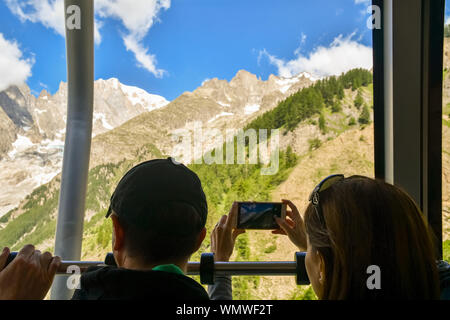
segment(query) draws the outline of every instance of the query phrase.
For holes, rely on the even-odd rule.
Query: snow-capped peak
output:
[[[120,83],[120,87],[122,91],[126,94],[131,103],[134,105],[140,104],[149,111],[150,111],[166,106],[169,102],[163,97],[158,95],[150,94],[146,91],[137,87],[132,86],[128,86]]]
[[[277,85],[280,86],[279,90],[284,94],[295,84],[299,82],[303,78],[305,78],[313,82],[314,82],[318,79],[314,77],[314,76],[307,72],[302,72],[294,76],[289,78],[283,77],[272,77],[274,78]]]

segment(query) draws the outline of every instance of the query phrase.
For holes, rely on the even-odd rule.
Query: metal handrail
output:
[[[297,252],[295,255],[295,261],[277,261],[219,262],[214,262],[214,254],[210,253],[202,253],[200,262],[188,262],[186,275],[195,276],[200,276],[200,279],[203,284],[213,284],[216,276],[297,276],[297,284],[304,285],[310,283],[306,272],[305,263],[306,252]],[[57,272],[58,275],[69,275],[75,273],[75,269],[70,267],[76,267],[77,272],[84,273],[88,268],[92,267],[115,266],[115,261],[112,253],[108,253],[104,261],[71,261],[63,260]],[[17,252],[12,252],[8,258],[6,265],[12,262],[17,255]]]

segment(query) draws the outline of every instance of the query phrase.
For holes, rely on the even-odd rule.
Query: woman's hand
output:
[[[304,222],[297,208],[291,201],[282,199],[282,202],[286,204],[291,210],[286,209],[286,220],[275,217],[276,222],[277,222],[281,229],[275,230],[271,232],[274,234],[278,234],[287,235],[292,242],[302,251],[307,251],[307,244],[306,235],[304,227]]]
[[[216,225],[214,229],[211,234],[211,250],[215,255],[215,261],[228,262],[233,252],[236,239],[238,235],[244,233],[246,230],[233,229],[233,222],[236,221],[237,211],[238,209],[237,202],[234,202],[228,216],[226,215],[222,216],[220,220]]]

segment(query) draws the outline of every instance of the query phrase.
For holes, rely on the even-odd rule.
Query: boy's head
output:
[[[206,198],[199,179],[196,174],[183,165],[176,162],[171,158],[146,161],[134,167],[126,173],[117,186],[111,198],[110,206],[106,217],[111,216],[113,221],[113,250],[119,267],[125,255],[144,265],[186,261],[198,249],[206,234],[207,205]]]

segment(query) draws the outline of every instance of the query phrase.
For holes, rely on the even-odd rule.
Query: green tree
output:
[[[359,110],[363,103],[364,103],[364,98],[363,100],[362,94],[360,90],[358,90],[358,93],[354,101],[354,103],[355,107]]]
[[[337,113],[342,111],[342,105],[340,101],[335,101],[335,102],[332,106],[331,110],[333,113]]]
[[[352,81],[352,91],[353,91],[359,88],[360,86],[361,88],[362,82],[361,78],[357,77],[355,77]]]
[[[308,140],[309,146],[309,150],[311,151],[319,148],[321,145],[322,144],[320,139],[316,138],[314,139],[310,139]]]
[[[323,113],[321,113],[319,119],[319,128],[322,134],[326,134],[327,132],[326,122],[325,117]]]
[[[444,30],[444,37],[450,37],[450,24],[446,24],[448,25],[445,25]]]
[[[362,86],[366,86],[372,83],[372,73],[364,69],[353,69],[337,77],[333,76],[316,82],[310,87],[304,88],[279,103],[277,107],[267,112],[253,120],[245,129],[253,128],[254,129],[271,129],[284,128],[284,134],[295,129],[299,123],[321,112],[324,106],[337,109],[337,106],[333,106],[336,101],[341,101],[345,96],[344,89],[350,89],[357,90]]]
[[[356,125],[356,121],[354,117],[353,117],[349,120],[348,124],[349,126],[353,126]]]
[[[367,104],[365,104],[358,120],[359,123],[363,125],[365,124],[369,124],[370,122],[370,112],[368,107]]]
[[[338,84],[337,94],[337,98],[340,100],[342,100],[344,97],[345,96],[344,87],[341,81]]]
[[[297,162],[297,157],[295,153],[293,151],[291,146],[288,146],[286,150],[285,158],[286,166],[289,168],[294,167]]]

